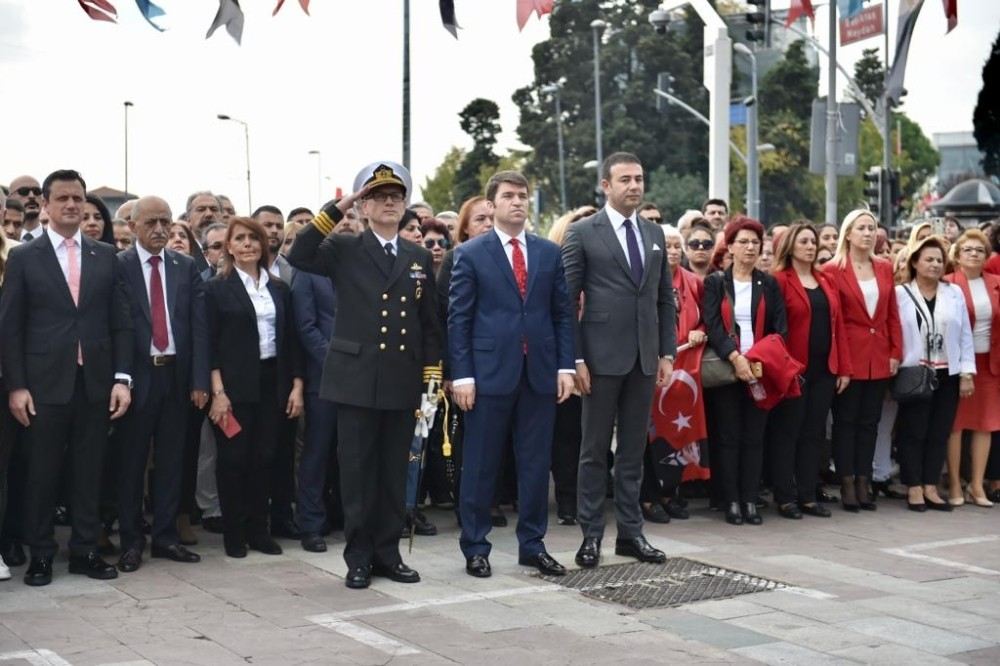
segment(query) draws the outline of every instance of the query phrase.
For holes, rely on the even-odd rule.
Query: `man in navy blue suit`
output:
[[[490,508],[505,443],[512,429],[518,481],[519,513],[518,524],[519,562],[549,575],[565,575],[565,569],[546,552],[543,540],[547,528],[548,480],[556,404],[570,397],[574,383],[573,314],[557,244],[524,232],[530,201],[528,181],[518,172],[506,171],[496,173],[487,184],[486,196],[494,209],[494,230],[466,242],[456,250],[449,297],[448,334],[453,394],[457,405],[466,412],[460,508],[462,530],[460,544],[467,561],[467,573],[477,577],[490,577],[488,533],[491,527]]]

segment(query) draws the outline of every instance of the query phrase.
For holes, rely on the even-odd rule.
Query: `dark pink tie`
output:
[[[161,352],[167,349],[169,341],[165,306],[160,268],[162,258],[158,256],[152,256],[148,259],[151,265],[150,288],[150,302],[152,326],[152,342],[154,347]]]

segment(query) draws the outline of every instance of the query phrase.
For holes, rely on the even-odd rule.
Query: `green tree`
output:
[[[485,168],[495,168],[500,160],[493,150],[501,129],[499,122],[500,113],[498,105],[494,101],[478,98],[470,102],[459,114],[461,127],[473,140],[474,146],[463,158],[454,178],[453,197],[455,201],[463,201],[482,192],[479,180],[479,174]]]
[[[454,195],[456,175],[466,153],[458,147],[452,147],[445,156],[433,175],[427,178],[422,188],[422,197],[435,211],[448,210],[458,210],[462,200],[457,200]]]
[[[884,90],[884,70],[877,48],[863,50],[861,58],[855,63],[853,79],[864,96],[874,109]],[[852,93],[854,99],[860,102],[856,95]]]
[[[648,174],[645,199],[657,205],[665,221],[674,224],[679,217],[686,211],[690,209],[699,209],[707,196],[706,180],[690,174],[676,174],[667,171],[662,165]]]
[[[983,86],[979,93],[976,107],[973,116],[974,135],[980,151],[984,153],[983,166],[985,173],[1000,178],[1000,32],[992,47],[990,55],[982,70]]]

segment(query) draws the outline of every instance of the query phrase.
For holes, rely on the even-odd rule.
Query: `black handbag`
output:
[[[892,383],[890,390],[892,398],[901,404],[929,400],[938,386],[937,375],[935,369],[924,364],[914,366],[900,367]],[[923,317],[921,317],[922,308],[908,287],[902,286],[913,302],[916,308],[919,328]],[[930,358],[930,338],[931,332],[929,329],[925,334],[925,346],[927,357]],[[929,320],[933,326],[933,315],[930,313]]]
[[[702,355],[700,374],[702,387],[706,389],[720,387],[735,384],[737,380],[733,365],[726,359],[720,358],[712,346],[708,343]],[[729,301],[735,317],[735,308],[733,300],[723,286],[724,297]],[[726,331],[730,338],[735,338],[735,329]]]

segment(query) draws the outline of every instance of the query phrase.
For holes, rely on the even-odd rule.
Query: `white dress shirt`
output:
[[[143,275],[148,303],[152,312],[152,298],[150,288],[152,271],[151,256],[157,256],[161,258],[159,267],[163,297],[163,301],[166,313],[166,319],[168,338],[167,347],[161,351],[154,346],[151,338],[150,347],[150,356],[176,355],[176,350],[167,296],[167,281],[165,264],[168,258],[162,249],[158,254],[154,255],[149,252],[138,243],[135,244]]]
[[[626,259],[630,265],[626,231],[624,224],[626,219],[631,219],[634,232],[636,237],[640,258],[644,264],[645,258],[642,237],[637,220],[637,215],[634,211],[631,218],[627,218],[611,206],[606,204],[605,211],[609,219],[624,253]]]
[[[379,244],[384,250],[386,244],[389,243],[392,245],[394,255],[398,255],[398,234],[391,239],[386,239],[382,237],[377,233],[373,230],[372,232]]]
[[[255,310],[258,331],[260,359],[264,360],[273,358],[277,356],[276,339],[276,307],[267,286],[269,280],[267,271],[259,271],[260,279],[258,283],[248,274],[234,266],[236,271],[248,294]]]
[[[39,225],[34,228],[29,230],[23,227],[21,228],[20,233],[19,240],[23,242],[26,234],[30,233],[32,236],[31,240],[38,238],[48,229],[48,225]]]

